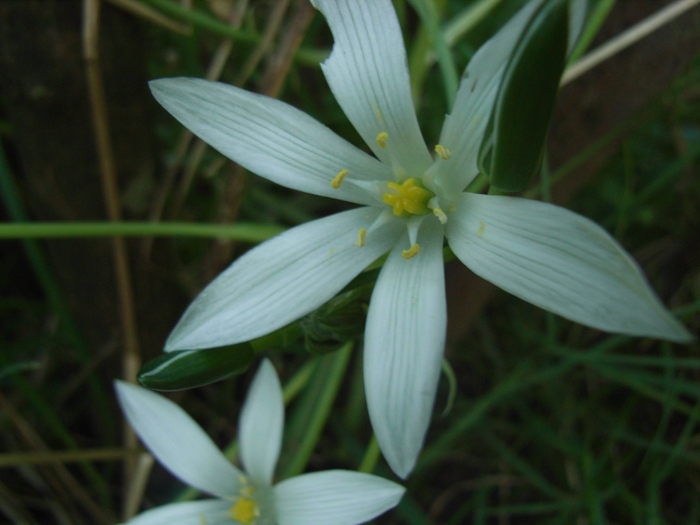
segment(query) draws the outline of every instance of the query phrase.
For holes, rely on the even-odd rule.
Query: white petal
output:
[[[366,193],[350,184],[344,184],[338,189],[333,189],[329,183],[342,169],[348,169],[348,177],[363,180],[385,180],[391,177],[390,171],[379,162],[355,147],[309,116],[293,107],[277,100],[248,92],[225,84],[190,78],[174,78],[151,81],[150,86],[154,97],[180,122],[213,147],[247,169],[276,183],[301,191],[363,204],[370,204],[374,202]]]
[[[163,466],[185,483],[198,489],[223,498],[229,497],[236,494],[240,486],[239,477],[243,474],[231,464],[196,422],[177,405],[164,397],[143,388],[120,381],[115,381],[116,391],[123,410],[131,425],[142,441]]]
[[[624,250],[605,230],[586,218],[554,205],[518,198],[469,194],[462,194],[457,211],[450,216],[447,226],[447,234],[451,249],[472,271],[518,297],[574,321],[602,330],[641,336],[652,336],[677,341],[689,341],[692,337],[673,316],[664,308],[648,285],[638,266]]]
[[[360,208],[333,215],[298,226],[250,250],[214,280],[191,304],[166,342],[166,351],[214,347],[250,340],[278,329],[312,311],[330,299],[367,266],[392,247],[398,235],[399,221],[393,221],[367,234],[364,248],[355,246],[360,228],[368,229],[381,211],[377,208]]]
[[[391,0],[314,0],[313,4],[325,15],[334,37],[333,53],[321,66],[335,97],[352,123],[379,159],[389,163],[389,149],[399,159],[404,168],[423,172],[432,162],[419,128],[411,94],[406,55],[400,27]],[[378,146],[376,139],[380,132],[388,133],[387,150]]]
[[[418,255],[407,261],[402,256],[401,251],[404,246],[398,245],[391,253],[381,272],[371,298],[365,334],[364,374],[367,402],[372,426],[386,460],[397,475],[404,478],[411,472],[421,449],[432,411],[443,356],[446,326],[446,308],[441,229],[433,220],[422,227],[418,239],[421,249]]]
[[[491,113],[506,64],[521,33],[539,2],[529,2],[521,10],[475,53],[464,73],[451,114],[446,117],[439,142],[453,154],[446,160],[438,160],[439,164],[435,182],[448,193],[461,192],[478,173],[477,162],[479,149]]]
[[[125,525],[201,525],[205,523],[209,525],[219,525],[223,523],[231,523],[228,513],[231,503],[223,500],[205,500],[170,504],[146,511],[128,521]]]
[[[278,525],[354,525],[366,522],[397,505],[405,490],[402,486],[376,476],[351,471],[335,470],[301,475],[284,481],[274,487],[275,508]]]
[[[281,385],[274,367],[268,360],[264,360],[250,386],[240,417],[239,440],[243,465],[249,478],[257,485],[271,485],[274,472],[280,452],[284,422],[284,408]]]

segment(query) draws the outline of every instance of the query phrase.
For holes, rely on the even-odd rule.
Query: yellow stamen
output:
[[[383,202],[392,207],[394,215],[401,217],[407,217],[411,215],[420,215],[429,213],[428,203],[435,194],[424,188],[420,180],[414,178],[410,178],[401,183],[391,182],[387,183],[388,191],[382,195]]]
[[[446,160],[450,158],[451,154],[451,152],[445,147],[439,144],[435,145],[435,150],[439,156],[442,160]]]
[[[342,170],[338,172],[336,176],[334,177],[330,183],[331,187],[334,189],[338,189],[341,185],[343,181],[343,180],[348,174],[348,169],[342,169]]]
[[[442,209],[438,207],[437,207],[433,209],[433,213],[438,219],[441,223],[442,224],[446,224],[448,219],[446,215]]]
[[[417,255],[420,251],[420,247],[417,243],[412,245],[410,249],[402,251],[402,255],[404,259],[408,260],[412,258]]]
[[[367,231],[365,228],[361,228],[358,233],[358,237],[356,242],[353,244],[358,247],[364,247],[365,245],[365,238]]]
[[[379,147],[384,148],[382,149],[386,148],[386,144],[388,139],[388,133],[383,131],[378,134],[376,138],[377,143]]]
[[[242,497],[237,499],[236,503],[230,508],[229,513],[231,518],[245,525],[251,525],[259,515],[259,510],[255,500],[246,497]]]

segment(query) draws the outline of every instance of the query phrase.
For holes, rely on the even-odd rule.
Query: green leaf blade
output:
[[[231,346],[201,350],[188,350],[168,352],[146,363],[141,369],[137,378],[140,384],[149,389],[160,391],[173,391],[189,389],[212,383],[245,372],[255,357],[255,351],[248,343]]]
[[[495,189],[505,192],[516,192],[525,189],[541,164],[546,139],[557,96],[561,76],[565,66],[568,41],[568,0],[545,0],[533,15],[525,29],[507,65],[490,121],[489,130],[481,148],[480,161],[482,170],[489,175],[491,184]]]

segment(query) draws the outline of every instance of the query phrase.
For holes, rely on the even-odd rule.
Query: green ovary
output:
[[[392,207],[393,213],[398,217],[408,217],[411,215],[421,215],[429,213],[428,203],[435,195],[430,191],[425,188],[419,179],[412,178],[408,178],[401,184],[393,182],[387,183],[387,192],[382,195],[383,202]]]

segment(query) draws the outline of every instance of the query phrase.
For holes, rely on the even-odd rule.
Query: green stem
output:
[[[150,5],[174,18],[191,23],[195,27],[223,37],[227,37],[239,42],[258,43],[261,38],[259,34],[244,30],[235,28],[228,24],[219,21],[204,11],[186,8],[171,0],[142,0],[142,2]],[[297,51],[295,58],[299,63],[316,66],[328,56],[328,52],[302,48]]]
[[[481,0],[464,9],[447,23],[444,30],[444,37],[449,47],[452,47],[455,43],[466,35],[495,9],[504,0]]]
[[[333,403],[336,397],[351,355],[353,343],[349,342],[338,351],[326,358],[329,362],[329,366],[320,368],[325,375],[323,387],[317,402],[314,408],[314,412],[306,429],[302,440],[293,459],[282,474],[281,479],[284,479],[295,476],[303,472],[316,445],[327,420]]]
[[[315,360],[310,360],[305,363],[287,383],[284,387],[283,392],[283,398],[286,407],[293,399],[295,399],[303,389],[309,382],[317,363]]]
[[[141,453],[140,449],[108,448],[100,448],[98,449],[37,451],[1,454],[0,457],[0,468],[15,468],[27,465],[39,465],[62,464],[75,462],[92,461],[123,461],[128,457],[134,457]]]
[[[372,435],[371,440],[367,448],[359,468],[358,469],[359,472],[368,473],[372,473],[375,468],[380,455],[380,449],[375,435]]]
[[[585,53],[607,18],[610,11],[614,6],[616,0],[600,0],[592,3],[587,22],[581,35],[568,60],[569,65],[573,64],[577,60]]]
[[[412,86],[414,98],[419,91],[430,65],[425,58],[428,53],[428,43],[437,60],[442,76],[448,107],[452,107],[459,84],[459,76],[440,24],[441,8],[436,2],[425,0],[409,0],[417,12],[422,23],[421,31],[418,40],[422,43],[417,48],[419,54],[415,55],[411,65],[412,67],[411,76],[417,75],[419,83]]]
[[[190,23],[196,27],[221,36],[228,37],[237,41],[243,42],[258,43],[260,36],[251,32],[235,28],[230,25],[217,20],[205,12],[196,9],[192,9],[184,7],[180,4],[169,0],[142,0],[143,3],[148,4],[171,16]]]
[[[447,416],[452,410],[457,394],[457,378],[453,368],[447,359],[443,358],[442,363],[442,371],[448,382],[449,388],[449,392],[447,401],[441,415],[443,417]]]
[[[246,223],[239,223],[230,225],[204,224],[177,222],[160,223],[150,222],[58,222],[56,223],[6,223],[0,224],[0,239],[103,237],[124,236],[175,236],[224,238],[247,242],[262,242],[284,231],[282,227],[275,225],[265,225]]]

